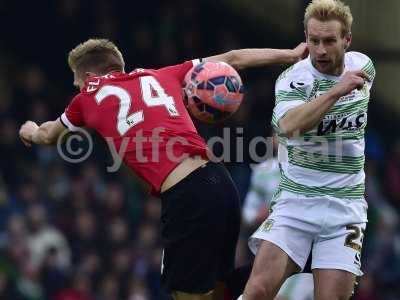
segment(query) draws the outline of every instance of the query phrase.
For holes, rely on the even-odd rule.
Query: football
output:
[[[243,98],[243,86],[241,78],[234,68],[228,64],[223,62],[203,62],[193,67],[185,76],[185,84],[184,88],[186,105],[190,113],[197,119],[203,122],[211,124],[223,121],[233,114],[239,107]]]

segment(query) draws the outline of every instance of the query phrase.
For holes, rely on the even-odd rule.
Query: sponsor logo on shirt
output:
[[[349,116],[341,116],[338,118],[333,119],[327,118],[320,123],[318,127],[318,131],[317,135],[322,136],[330,133],[334,133],[338,131],[356,131],[365,124],[367,120],[367,116],[366,112],[359,112],[358,114]]]
[[[304,83],[302,82],[296,82],[292,81],[290,84],[290,86],[293,90],[294,89],[304,86]]]

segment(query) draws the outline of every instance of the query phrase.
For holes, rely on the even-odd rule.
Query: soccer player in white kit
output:
[[[276,102],[272,122],[279,135],[279,146],[278,155],[281,171],[281,180],[271,205],[272,212],[250,239],[249,244],[253,252],[257,253],[252,272],[243,295],[244,300],[273,299],[286,278],[303,269],[311,252],[314,283],[314,297],[318,300],[347,299],[351,297],[356,277],[362,275],[360,258],[363,236],[367,221],[367,204],[364,198],[364,135],[367,119],[367,109],[375,70],[370,57],[358,52],[346,52],[351,42],[352,15],[349,7],[336,0],[313,0],[306,9],[304,21],[306,38],[310,56],[283,72],[276,82]]]

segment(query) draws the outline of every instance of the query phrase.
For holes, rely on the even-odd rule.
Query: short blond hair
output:
[[[341,0],[313,0],[307,7],[305,11],[304,20],[304,27],[307,32],[307,27],[308,21],[312,18],[322,21],[338,20],[342,25],[342,35],[351,33],[351,28],[353,20],[353,17],[349,6],[344,4]]]
[[[123,71],[125,64],[122,54],[114,43],[107,39],[97,39],[93,38],[81,43],[69,52],[68,59],[68,63],[72,71],[77,72],[81,71],[85,72],[89,72],[89,71],[98,73],[102,75],[114,70]]]

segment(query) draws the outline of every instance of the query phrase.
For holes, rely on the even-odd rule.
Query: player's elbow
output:
[[[289,138],[296,137],[294,136],[299,136],[301,132],[301,128],[294,122],[292,122],[286,118],[282,118],[279,122],[279,133]]]
[[[245,68],[245,62],[242,55],[241,56],[240,50],[232,50],[228,52],[228,59],[227,63],[231,65],[233,68],[237,69],[241,69]]]

